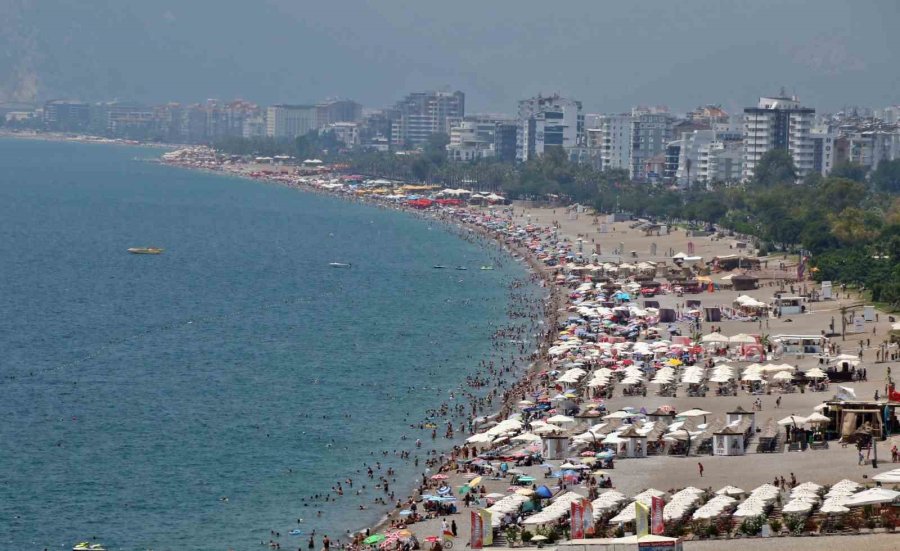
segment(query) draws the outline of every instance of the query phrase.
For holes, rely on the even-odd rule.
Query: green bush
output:
[[[521,540],[525,543],[526,543],[530,542],[534,534],[531,532],[527,530],[523,530],[521,533]]]
[[[798,535],[802,532],[804,525],[803,519],[796,516],[790,515],[785,518],[785,525],[789,532],[794,535]]]
[[[782,527],[782,522],[778,519],[771,519],[769,522],[770,530],[771,528],[772,532],[776,534],[780,532]]]
[[[741,524],[739,528],[740,533],[750,536],[758,535],[761,531],[765,520],[765,516],[758,516],[754,517],[746,518]]]

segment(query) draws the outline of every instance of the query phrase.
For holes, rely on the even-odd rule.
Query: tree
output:
[[[817,199],[816,203],[822,207],[832,212],[840,212],[850,207],[859,207],[866,195],[867,191],[865,184],[855,180],[839,177],[830,176],[826,178],[816,193]]]
[[[857,163],[849,162],[843,162],[834,166],[830,174],[833,177],[844,178],[858,182],[864,182],[867,172],[866,168]]]
[[[900,159],[889,161],[880,161],[877,168],[873,173],[871,179],[872,183],[877,190],[893,194],[900,193]]]
[[[780,185],[793,184],[797,178],[797,172],[791,155],[787,150],[779,149],[773,149],[764,154],[754,168],[754,176],[752,182],[755,187],[759,187],[766,188]]]

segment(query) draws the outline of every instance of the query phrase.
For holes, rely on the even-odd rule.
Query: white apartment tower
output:
[[[317,110],[315,105],[274,105],[267,108],[266,116],[266,136],[277,138],[293,138],[304,135],[317,128]]]
[[[752,178],[756,165],[765,153],[771,150],[780,149],[788,151],[793,158],[799,178],[815,169],[814,144],[810,135],[815,116],[815,109],[802,107],[797,97],[761,97],[757,107],[744,109],[744,148],[742,168],[742,179],[747,180]]]
[[[617,169],[630,169],[630,154],[632,131],[632,118],[630,114],[601,115],[598,120],[599,132],[598,144],[600,151],[602,170]]]
[[[547,147],[558,146],[568,151],[582,144],[584,132],[584,121],[581,102],[556,95],[550,96],[539,96],[520,101],[517,120],[516,153],[516,160],[522,162],[542,155]]]

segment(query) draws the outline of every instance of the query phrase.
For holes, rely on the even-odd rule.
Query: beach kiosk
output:
[[[739,406],[733,410],[726,413],[727,423],[729,425],[733,425],[736,423],[740,426],[749,426],[751,434],[755,433],[756,428],[755,421],[755,412],[747,411]],[[745,420],[749,422],[749,425],[744,424]]]
[[[551,435],[542,435],[542,454],[545,459],[552,460],[556,460],[565,459],[568,454],[568,450],[570,443],[570,437],[563,435]]]
[[[781,315],[792,315],[805,313],[806,309],[806,300],[804,297],[794,296],[781,296],[774,299],[774,306]]]
[[[827,338],[821,335],[776,335],[772,339],[780,349],[781,355],[818,355],[824,353]]]
[[[744,455],[744,433],[732,426],[728,426],[713,433],[713,455],[722,456],[729,456]]]
[[[621,446],[625,447],[623,456],[630,458],[647,457],[647,436],[640,433],[632,426],[617,435],[623,442]]]

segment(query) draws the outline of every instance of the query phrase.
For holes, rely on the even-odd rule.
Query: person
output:
[[[704,468],[701,462],[698,462],[698,466],[699,474],[700,477],[703,477]]]
[[[861,447],[858,450],[858,465],[863,465],[865,460],[865,457]]]
[[[454,537],[457,537],[458,532],[457,525],[454,519],[451,522],[451,531]]]
[[[311,535],[308,542],[308,549],[312,550],[313,548],[314,550],[315,545],[313,536]]]
[[[449,529],[449,526],[446,520],[446,518],[443,518],[441,522],[441,527],[442,533],[447,533]]]
[[[323,548],[325,551],[329,551],[330,547],[330,540],[327,535],[323,535],[323,541],[322,539],[323,544]]]
[[[776,399],[775,406],[776,408],[780,408],[781,400],[781,396],[778,396]]]

